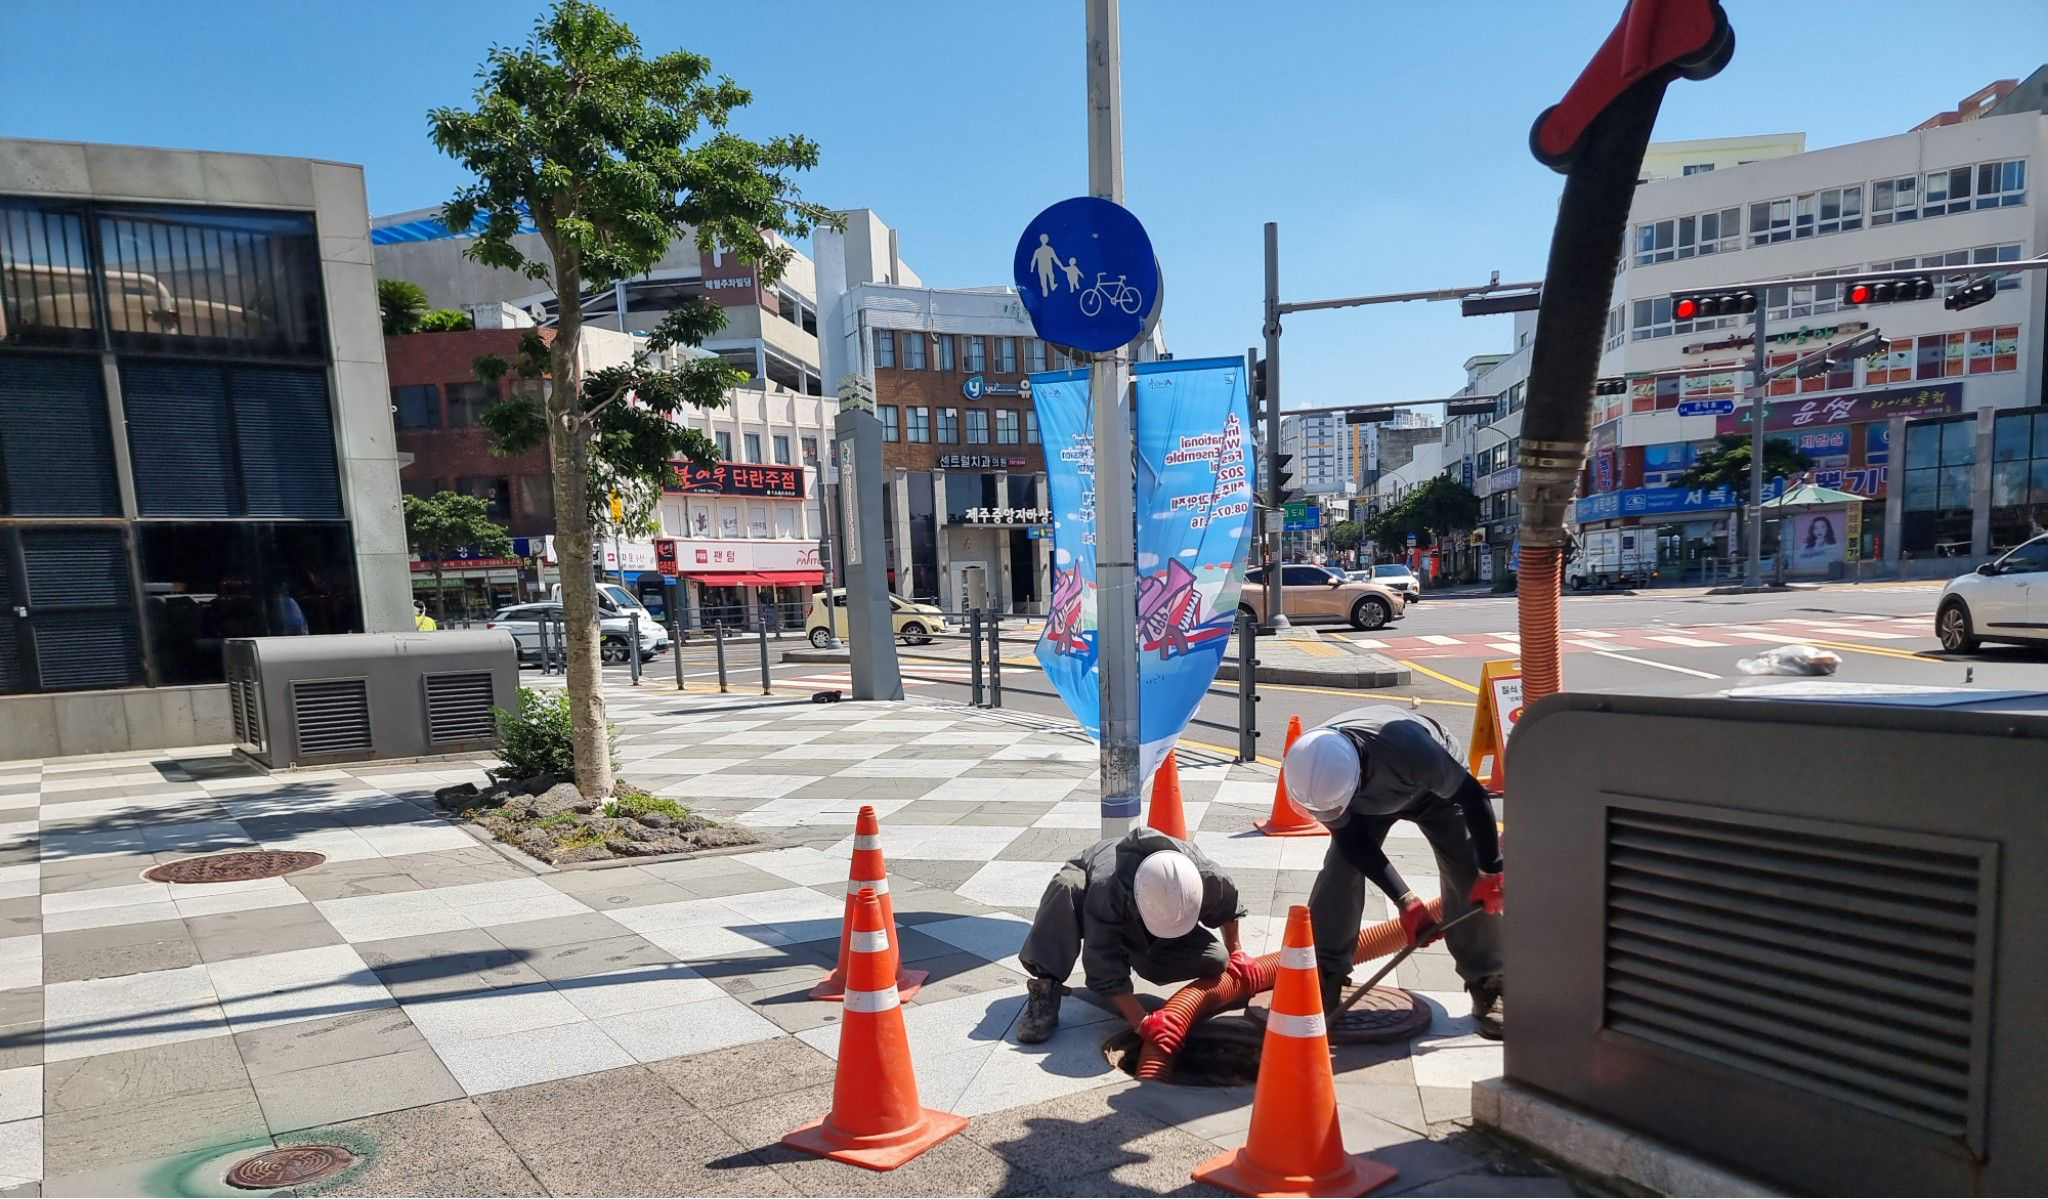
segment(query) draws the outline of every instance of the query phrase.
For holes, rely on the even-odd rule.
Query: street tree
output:
[[[1751,464],[1751,437],[1746,433],[1718,435],[1714,445],[1700,454],[1691,468],[1672,479],[1668,485],[1689,490],[1709,490],[1725,485],[1736,498],[1737,527],[1746,530],[1749,526],[1744,518],[1748,507]],[[1764,444],[1764,472],[1766,483],[1779,478],[1788,478],[1812,468],[1813,460],[1787,439],[1766,437]]]
[[[1422,542],[1433,544],[1436,539],[1455,530],[1472,528],[1478,520],[1479,498],[1458,480],[1438,475],[1408,492],[1399,502],[1369,520],[1365,527],[1366,533],[1381,546],[1401,544],[1411,532]]]
[[[383,333],[388,336],[413,332],[429,309],[429,299],[423,288],[412,282],[394,279],[378,279],[377,286]]]
[[[474,175],[442,209],[447,227],[479,230],[464,253],[484,265],[515,271],[552,289],[559,309],[543,396],[510,396],[484,417],[501,451],[512,453],[546,442],[552,466],[577,787],[590,798],[613,791],[599,669],[599,633],[591,548],[594,443],[603,442],[607,459],[636,463],[653,477],[668,469],[669,450],[687,444],[673,418],[682,406],[715,400],[733,377],[716,359],[693,359],[665,368],[651,355],[585,378],[581,352],[584,297],[652,268],[675,241],[689,236],[705,255],[718,247],[755,266],[764,284],[778,280],[793,254],[781,237],[802,235],[830,214],[802,200],[791,175],[817,165],[817,146],[800,135],[752,141],[727,128],[732,114],[752,101],[751,93],[712,71],[707,57],[679,50],[648,56],[627,26],[586,0],[557,0],[520,47],[493,47],[484,63],[473,109],[440,108],[428,113],[432,141]],[[703,300],[674,309],[650,341],[650,349],[702,343],[724,320],[716,305]],[[529,254],[521,229],[537,231],[542,252]]]
[[[1364,536],[1364,532],[1360,524],[1348,520],[1339,522],[1332,526],[1327,536],[1328,545],[1333,549],[1342,552],[1349,552],[1357,549]]]
[[[414,554],[431,564],[437,601],[443,599],[443,564],[451,557],[508,557],[513,547],[505,529],[490,519],[486,503],[482,499],[444,490],[430,497],[404,496],[403,511],[407,540]]]

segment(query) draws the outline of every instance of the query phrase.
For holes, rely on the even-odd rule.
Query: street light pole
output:
[[[1134,827],[1139,816],[1141,779],[1136,624],[1134,420],[1126,350],[1122,348],[1096,356],[1090,364],[1094,497],[1096,521],[1097,639],[1100,698],[1100,831],[1104,837],[1120,837]],[[1087,0],[1086,28],[1089,194],[1120,204],[1123,200],[1119,0]]]
[[[1282,496],[1277,468],[1281,434],[1280,397],[1280,314],[1277,222],[1264,224],[1264,312],[1266,423],[1266,503],[1264,536],[1267,549],[1264,576],[1266,625],[1274,629],[1290,627],[1283,611],[1280,578],[1284,556],[1282,538]]]
[[[824,455],[815,455],[813,461],[817,471],[817,497],[819,513],[818,541],[819,545],[819,562],[823,587],[826,638],[824,649],[837,648],[836,625],[836,611],[830,598],[836,578],[832,558],[831,517],[832,513],[827,486],[827,467]]]
[[[1767,350],[1766,330],[1768,290],[1759,290],[1756,294],[1754,330],[1754,363],[1752,375],[1750,495],[1748,521],[1748,541],[1744,587],[1754,590],[1761,587],[1760,549],[1763,518],[1761,506],[1763,501]]]

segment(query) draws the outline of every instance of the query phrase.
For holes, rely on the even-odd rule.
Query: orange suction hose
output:
[[[1564,560],[1563,547],[1524,544],[1521,549],[1517,585],[1519,642],[1524,704],[1530,704],[1561,691],[1561,619],[1560,598]]]
[[[1271,952],[1255,959],[1259,972],[1257,984],[1248,988],[1226,973],[1213,980],[1201,980],[1188,984],[1171,997],[1161,1010],[1172,1011],[1181,1016],[1182,1027],[1192,1030],[1197,1022],[1273,988],[1279,955]],[[1406,946],[1406,935],[1398,919],[1372,925],[1361,931],[1353,959],[1354,965],[1391,954]],[[1143,1041],[1135,1077],[1147,1081],[1168,1081],[1172,1076],[1174,1058],[1150,1041]],[[1430,899],[1426,905],[1432,922],[1441,920],[1442,897]]]

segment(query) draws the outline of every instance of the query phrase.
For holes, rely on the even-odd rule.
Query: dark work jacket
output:
[[[1121,838],[1101,840],[1072,861],[1088,875],[1082,907],[1083,967],[1088,988],[1105,997],[1132,992],[1130,960],[1147,952],[1157,941],[1145,927],[1136,904],[1133,885],[1138,866],[1147,855],[1163,850],[1177,850],[1189,856],[1203,881],[1203,896],[1198,915],[1199,924],[1215,929],[1246,914],[1234,883],[1197,847],[1148,827],[1139,827]]]
[[[1345,814],[1330,827],[1343,858],[1396,899],[1408,888],[1381,849],[1386,835],[1395,822],[1456,813],[1469,833],[1470,866],[1476,871],[1499,872],[1502,864],[1496,817],[1484,788],[1458,759],[1458,741],[1434,719],[1393,705],[1379,703],[1344,713],[1328,722],[1351,742],[1360,756],[1360,782]]]

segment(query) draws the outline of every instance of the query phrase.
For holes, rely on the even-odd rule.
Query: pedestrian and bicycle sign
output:
[[[1112,351],[1140,339],[1157,319],[1162,279],[1149,237],[1135,216],[1118,204],[1097,197],[1075,197],[1052,205],[1029,222],[1018,244],[1014,261],[1014,279],[1037,334],[1048,342],[1088,352]]]

